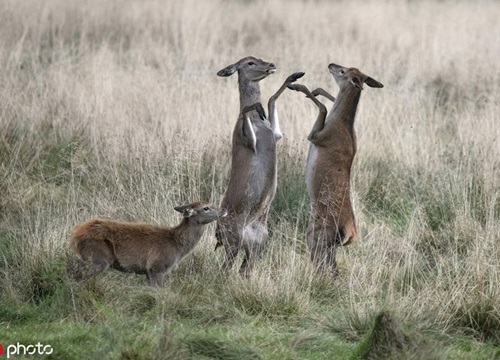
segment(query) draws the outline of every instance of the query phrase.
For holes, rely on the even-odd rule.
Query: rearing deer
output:
[[[304,85],[294,84],[287,86],[291,89],[302,92],[318,106],[320,112],[308,137],[311,142],[307,159],[306,180],[307,187],[311,202],[311,211],[307,233],[307,239],[313,263],[321,270],[330,270],[334,275],[337,271],[335,255],[335,248],[339,245],[347,245],[357,238],[357,231],[350,196],[350,182],[351,168],[356,151],[356,136],[354,126],[355,115],[364,83],[371,87],[382,88],[382,84],[354,68],[347,68],[332,63],[328,67],[340,89],[336,99],[321,88],[310,92]],[[332,110],[328,113],[325,106],[314,97],[321,94],[334,102]]]
[[[226,252],[226,258],[221,269],[226,272],[232,267],[239,251],[243,248],[245,252],[245,258],[239,272],[247,276],[251,272],[256,258],[260,253],[268,235],[267,222],[269,209],[276,192],[277,176],[276,142],[282,138],[275,102],[280,95],[285,91],[286,87],[304,75],[304,73],[295,73],[289,76],[281,87],[269,100],[268,105],[269,119],[267,119],[261,103],[261,99],[259,81],[276,71],[276,65],[253,57],[246,57],[219,71],[216,75],[226,77],[238,72],[238,77],[240,100],[240,113],[233,132],[232,147],[232,160],[229,184],[221,205],[228,210],[228,216],[218,220],[216,235],[218,241],[216,247],[223,245]]]

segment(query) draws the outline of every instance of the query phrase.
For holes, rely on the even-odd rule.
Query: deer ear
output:
[[[356,76],[355,76],[351,78],[350,77],[349,81],[352,85],[360,89],[361,90],[363,90],[363,85],[360,79]]]
[[[227,77],[235,73],[237,69],[237,65],[235,64],[233,64],[226,67],[218,72],[217,75],[223,77]]]
[[[370,77],[367,77],[364,82],[369,86],[371,87],[378,88],[382,88],[384,87],[383,84]]]
[[[191,217],[194,213],[194,210],[188,205],[182,205],[184,206],[180,206],[174,207],[175,210],[181,213],[182,213],[185,218]]]
[[[183,214],[184,218],[188,218],[192,216],[194,214],[194,210],[191,208],[190,207],[186,208],[183,212]]]
[[[175,210],[181,213],[183,212],[186,207],[185,205],[183,206],[178,206],[174,207]]]

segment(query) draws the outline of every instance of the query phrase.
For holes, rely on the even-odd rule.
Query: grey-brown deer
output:
[[[228,216],[223,219],[219,219],[216,232],[217,242],[216,248],[223,245],[226,252],[226,258],[222,266],[224,273],[233,267],[236,256],[242,248],[245,252],[245,257],[240,269],[240,273],[246,276],[250,274],[268,236],[267,220],[270,206],[275,196],[277,180],[277,169],[276,146],[277,141],[282,138],[276,106],[276,101],[288,86],[305,74],[299,72],[289,75],[284,83],[269,100],[268,105],[269,118],[267,118],[261,102],[261,98],[259,81],[276,72],[276,66],[272,63],[253,57],[246,57],[219,71],[216,75],[226,77],[238,72],[238,78],[240,101],[240,112],[233,132],[232,145],[232,160],[229,184],[221,205],[228,209]]]
[[[306,168],[306,183],[311,203],[311,210],[307,232],[307,240],[312,260],[318,270],[336,275],[337,271],[335,248],[340,245],[348,245],[357,238],[357,228],[351,201],[350,187],[352,163],[357,150],[356,137],[354,126],[356,111],[364,84],[376,88],[383,88],[382,84],[371,77],[364,74],[356,68],[348,68],[331,63],[328,67],[340,89],[336,99],[323,89],[317,89],[311,92],[303,84],[290,84],[289,88],[303,93],[315,103],[319,109],[319,114],[308,137],[310,144]],[[316,95],[322,95],[335,102],[329,114],[324,105],[316,99]]]
[[[175,207],[175,210],[183,214],[183,219],[179,225],[172,228],[168,228],[141,223],[122,222],[97,218],[75,225],[72,232],[71,241],[72,247],[79,257],[80,266],[85,262],[91,262],[86,272],[88,276],[105,271],[111,267],[120,271],[146,275],[149,285],[158,286],[162,284],[164,276],[177,268],[180,261],[191,252],[201,239],[205,225],[227,215],[227,210],[217,208],[206,202],[196,202],[191,204]]]

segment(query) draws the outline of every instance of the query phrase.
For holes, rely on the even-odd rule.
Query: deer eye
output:
[[[204,207],[203,209],[205,212],[210,210],[210,208],[208,207]]]
[[[342,75],[346,72],[342,69],[340,69],[339,72],[340,75]]]
[[[251,66],[255,65],[254,62],[250,62],[247,64]]]

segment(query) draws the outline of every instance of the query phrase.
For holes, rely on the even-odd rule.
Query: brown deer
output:
[[[228,217],[218,220],[216,233],[217,241],[216,249],[223,244],[226,252],[226,258],[221,268],[225,272],[231,268],[240,249],[245,250],[245,258],[239,272],[244,275],[249,275],[259,254],[268,237],[267,220],[270,206],[275,195],[277,182],[276,142],[282,138],[275,102],[287,87],[305,74],[300,72],[291,74],[275,94],[269,99],[268,106],[269,118],[267,118],[261,103],[260,86],[258,82],[276,71],[276,65],[253,57],[245,57],[234,64],[230,65],[219,71],[216,75],[226,77],[238,72],[238,77],[240,101],[240,113],[233,132],[232,145],[232,160],[229,184],[221,205],[228,209]]]
[[[216,208],[206,202],[197,202],[190,204],[173,208],[183,214],[183,219],[177,227],[167,228],[141,223],[121,222],[102,219],[92,219],[74,226],[71,237],[71,245],[78,255],[80,264],[87,260],[91,263],[86,275],[93,275],[104,271],[111,267],[120,271],[141,274],[145,274],[150,285],[155,286],[161,285],[165,275],[176,269],[179,263],[200,241],[205,225],[219,218],[227,215],[227,210]]]
[[[339,245],[348,245],[357,238],[357,230],[350,197],[350,186],[351,168],[357,147],[354,122],[363,84],[376,88],[383,88],[382,84],[354,68],[347,68],[332,63],[328,67],[340,89],[336,99],[321,88],[311,92],[302,84],[290,84],[289,88],[303,93],[313,101],[319,109],[319,114],[308,137],[310,144],[307,160],[306,177],[306,183],[311,203],[311,212],[307,232],[307,239],[312,261],[319,270],[326,270],[336,274],[337,270],[335,255],[335,248]],[[332,109],[328,114],[325,106],[316,99],[316,95],[322,95],[335,102]]]

